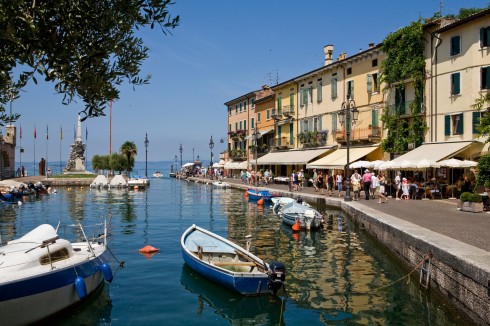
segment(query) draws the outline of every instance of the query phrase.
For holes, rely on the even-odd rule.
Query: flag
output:
[[[22,128],[20,125],[20,139],[22,139]]]
[[[86,126],[86,141],[88,138],[88,130]]]
[[[34,129],[34,138],[35,140],[37,136],[36,131],[36,126]]]
[[[46,131],[46,140],[49,140],[48,131],[48,126],[47,124]]]
[[[60,125],[60,140],[62,140],[62,128]]]

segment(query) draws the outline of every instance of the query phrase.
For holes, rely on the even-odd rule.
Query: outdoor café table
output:
[[[283,183],[287,184],[289,181],[290,180],[289,177],[274,177],[274,182],[277,183]]]

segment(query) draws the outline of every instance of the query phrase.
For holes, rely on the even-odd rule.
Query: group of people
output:
[[[243,184],[254,185],[257,178],[258,184],[262,185],[266,185],[273,182],[272,181],[271,174],[267,168],[263,173],[261,171],[257,171],[257,175],[256,176],[255,171],[246,170],[242,170],[240,174],[240,178]]]

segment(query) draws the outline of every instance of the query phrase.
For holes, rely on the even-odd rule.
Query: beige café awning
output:
[[[308,169],[312,168],[327,169],[344,169],[347,164],[347,148],[341,148],[336,150],[330,154],[320,159],[307,164]],[[351,147],[349,151],[349,162],[351,163],[356,161],[376,150],[379,146],[369,146],[365,147]]]
[[[257,159],[257,165],[297,165],[306,164],[310,161],[327,152],[332,148],[330,147],[328,148],[317,149],[309,150],[292,150],[279,152],[275,152],[269,153]],[[251,160],[250,163],[255,165],[255,160]]]
[[[425,143],[411,151],[404,154],[392,160],[392,162],[401,162],[404,160],[417,162],[423,159],[438,161],[458,156],[465,159],[471,159],[474,154],[480,152],[483,148],[484,144],[477,141],[461,141],[458,142]]]
[[[259,138],[268,133],[274,131],[274,128],[272,128],[270,129],[264,130],[260,130],[259,133],[260,133]],[[254,134],[250,134],[243,139],[248,140],[252,139],[253,135]]]
[[[248,167],[247,161],[244,161],[240,162],[226,162],[224,165],[224,169],[229,170],[235,169],[242,170],[246,170]]]

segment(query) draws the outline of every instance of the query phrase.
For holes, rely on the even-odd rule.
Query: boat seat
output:
[[[219,261],[217,262],[211,262],[216,266],[256,266],[256,263],[252,262],[236,261]]]

